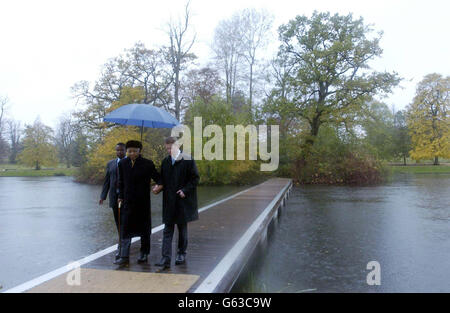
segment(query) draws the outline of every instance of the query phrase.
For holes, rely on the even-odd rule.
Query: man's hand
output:
[[[123,199],[118,199],[118,204],[119,208],[121,208],[123,201]]]
[[[104,200],[102,199],[99,200],[99,205],[103,205]]]
[[[161,192],[162,188],[163,190],[163,185],[159,185],[157,184],[153,187],[152,191],[155,195]]]
[[[182,190],[178,190],[176,193],[182,198],[185,198],[185,195]]]

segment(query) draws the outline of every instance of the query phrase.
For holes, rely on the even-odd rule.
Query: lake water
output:
[[[382,186],[370,187],[304,186],[294,188],[288,203],[276,223],[271,224],[267,241],[260,245],[232,291],[235,292],[450,292],[450,174],[437,174],[403,175],[399,174],[394,177],[392,181]],[[367,276],[371,270],[366,268],[370,261],[377,261],[380,266],[380,286],[371,286],[367,285]]]
[[[419,175],[397,175],[390,183],[374,187],[349,187],[309,186],[295,187],[286,207],[269,229],[268,240],[259,247],[233,289],[234,292],[256,291],[269,292],[432,292],[450,292],[450,174],[423,174]],[[99,206],[98,201],[101,187],[74,183],[70,177],[0,178],[0,283],[5,290],[117,243],[112,210],[107,205]],[[246,188],[242,187],[199,187],[200,207]],[[366,268],[369,261],[377,261],[381,267],[381,286],[369,286],[365,279],[369,272]],[[152,196],[153,228],[161,223],[161,195]]]
[[[112,211],[108,206],[106,200],[103,206],[98,205],[101,190],[101,186],[97,186],[75,183],[71,177],[0,177],[0,284],[3,290],[10,288],[110,246],[117,243],[117,236]],[[203,206],[249,187],[198,187],[199,206]],[[152,195],[152,227],[161,225],[161,216],[162,194],[156,196]]]

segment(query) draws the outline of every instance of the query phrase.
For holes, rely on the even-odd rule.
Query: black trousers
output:
[[[172,253],[172,242],[175,226],[175,224],[165,224],[163,233],[162,256],[171,259]],[[187,243],[188,245],[187,234],[187,223],[182,224],[177,224],[178,234],[179,235],[178,240],[178,249],[177,253],[186,255]]]
[[[131,241],[131,237],[127,238],[121,238],[120,251],[120,257],[124,258],[128,258],[130,253]],[[140,250],[142,253],[149,254],[150,252],[150,246],[151,228],[148,234],[142,235],[140,236],[141,246]]]
[[[120,236],[119,223],[118,204],[115,204],[112,208],[113,213],[116,226],[118,235],[118,249],[120,252],[120,247],[121,241]]]

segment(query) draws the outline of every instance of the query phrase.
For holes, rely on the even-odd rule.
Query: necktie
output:
[[[118,190],[118,185],[119,175],[118,164],[116,161],[116,190]]]

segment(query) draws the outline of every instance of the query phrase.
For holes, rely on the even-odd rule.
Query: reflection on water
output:
[[[371,187],[337,187],[315,186],[298,187],[293,190],[287,206],[280,216],[279,220],[271,226],[267,242],[260,246],[233,289],[233,292],[253,291],[258,292],[450,292],[450,174],[408,175],[397,175],[392,182],[383,186]],[[379,261],[381,268],[381,286],[369,286],[366,281],[367,274],[371,271],[365,268],[370,261]]]
[[[116,243],[117,239],[112,211],[108,206],[106,200],[103,206],[98,205],[101,187],[76,183],[69,177],[38,177],[28,178],[0,177],[0,285],[7,289],[110,246]],[[198,187],[199,207],[203,206],[246,188],[247,187]],[[161,225],[161,211],[162,193],[156,196],[152,195],[152,221],[153,227]]]

